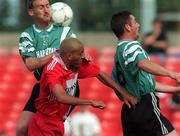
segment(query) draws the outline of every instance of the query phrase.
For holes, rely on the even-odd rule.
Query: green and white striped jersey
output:
[[[52,24],[49,28],[45,29],[38,29],[34,24],[29,27],[22,33],[21,34],[19,40],[19,50],[20,54],[23,58],[30,57],[35,57],[39,58],[48,55],[58,49],[59,49],[60,45],[61,42],[67,37],[76,37],[76,36],[73,32],[70,27],[64,27],[56,26]]]
[[[151,74],[146,72],[141,69],[138,68],[137,65],[138,62],[144,59],[149,59],[148,55],[141,46],[139,42],[137,41],[119,41],[119,42],[116,49],[116,53],[114,59],[114,67],[112,73],[112,78],[121,85],[131,94],[135,96],[140,100],[141,96],[148,93],[153,92],[155,89],[155,83],[154,76]],[[122,98],[120,94],[117,94],[119,98]]]

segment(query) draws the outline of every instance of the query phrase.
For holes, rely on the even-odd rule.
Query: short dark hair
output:
[[[27,10],[30,9],[34,8],[33,7],[33,0],[24,0],[26,1],[25,4]]]
[[[124,28],[125,24],[130,24],[130,15],[132,15],[132,13],[128,11],[122,11],[117,13],[116,12],[113,16],[112,14],[111,23],[111,29],[116,36],[117,37],[119,38],[119,36],[123,35],[124,31]]]

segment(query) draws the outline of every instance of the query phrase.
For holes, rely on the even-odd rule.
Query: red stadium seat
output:
[[[85,55],[86,53],[89,54],[92,58],[94,60],[98,57],[98,53],[96,49],[94,48],[86,47],[85,50]]]
[[[180,64],[179,66],[180,62],[178,63],[169,63],[164,65],[165,68],[172,71],[177,72],[179,72],[180,70]]]
[[[176,81],[175,80],[168,77],[162,77],[160,83],[166,84],[169,85],[176,85]]]
[[[102,136],[120,136],[118,135],[122,130],[122,129],[120,125],[121,124],[120,120],[117,119],[117,121],[102,121],[102,127],[103,131]]]
[[[170,57],[179,57],[180,55],[180,47],[178,46],[172,46],[168,48],[166,52],[167,56]]]
[[[150,60],[155,63],[157,64],[161,64],[161,60],[160,56],[156,55],[150,55]]]
[[[106,56],[111,57],[109,56],[114,56],[116,51],[116,48],[112,47],[105,47],[107,48],[102,48],[104,49],[100,50],[100,56]]]

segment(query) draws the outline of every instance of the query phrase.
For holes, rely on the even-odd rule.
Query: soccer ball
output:
[[[61,2],[55,2],[57,3],[53,3],[51,6],[51,14],[52,22],[57,25],[62,26],[69,26],[71,24],[73,17],[73,12],[70,6],[65,3]]]

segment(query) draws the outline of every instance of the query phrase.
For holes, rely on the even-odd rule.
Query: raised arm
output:
[[[123,97],[124,101],[130,109],[131,108],[131,104],[134,108],[137,103],[137,98],[129,94],[125,91],[123,87],[120,86],[114,81],[105,73],[101,71],[100,72],[97,77],[102,83],[111,88],[114,90],[118,91]]]

